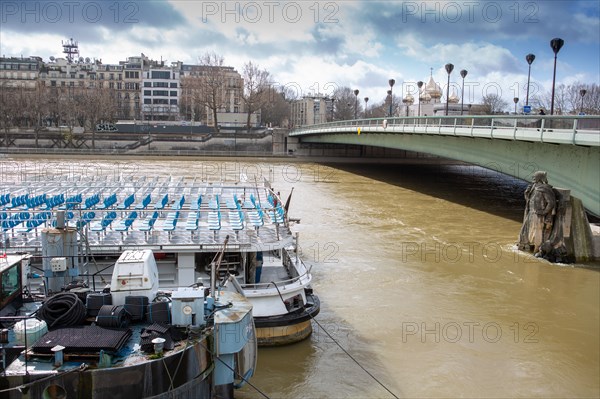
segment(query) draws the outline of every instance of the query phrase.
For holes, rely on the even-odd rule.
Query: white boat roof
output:
[[[58,213],[64,212],[66,225],[79,228],[85,235],[93,253],[116,253],[128,249],[150,249],[167,252],[214,252],[222,248],[225,238],[229,236],[227,251],[251,251],[283,248],[293,241],[286,212],[280,198],[266,185],[226,182],[205,182],[192,178],[142,177],[91,179],[12,182],[0,181],[0,214],[2,241],[10,252],[18,251],[41,252],[41,230],[56,227]]]

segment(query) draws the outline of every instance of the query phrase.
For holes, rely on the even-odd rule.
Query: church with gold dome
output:
[[[441,116],[445,115],[446,109],[446,101],[442,99],[444,96],[441,86],[434,80],[432,72],[426,84],[419,82],[418,93],[418,102],[415,102],[414,96],[409,93],[402,99],[403,108],[400,112],[400,116]],[[461,115],[461,106],[463,115],[469,115],[472,105],[470,104],[461,104],[461,99],[453,89],[448,99],[448,115]]]

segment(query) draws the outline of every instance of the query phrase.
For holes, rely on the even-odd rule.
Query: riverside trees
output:
[[[74,127],[82,127],[95,132],[95,125],[101,121],[112,122],[117,119],[118,111],[116,93],[112,90],[103,87],[47,86],[40,79],[33,87],[24,85],[17,87],[5,84],[0,87],[0,124],[6,136],[11,128],[21,128],[32,129],[35,134],[35,146],[39,145],[39,134],[42,129],[52,126],[56,127],[65,126],[67,130],[58,134],[72,135]],[[92,143],[93,148],[95,135],[93,134]],[[65,138],[68,143],[69,138]]]

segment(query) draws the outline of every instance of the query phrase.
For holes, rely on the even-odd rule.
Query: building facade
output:
[[[181,62],[175,62],[170,66],[166,66],[162,63],[154,63],[142,72],[142,111],[144,120],[168,120],[172,121],[180,119],[179,105],[180,91],[180,84]]]
[[[2,57],[0,60],[0,87],[8,87],[32,89],[35,88],[43,62],[42,58],[38,57],[16,58],[18,57]]]
[[[290,120],[293,126],[302,126],[313,125],[327,122],[328,118],[328,115],[331,115],[332,100],[322,95],[317,95],[313,96],[306,96],[291,103],[291,113]]]
[[[83,97],[109,96],[115,108],[113,114],[115,120],[182,121],[192,121],[201,124],[214,125],[214,116],[205,101],[198,97],[207,93],[201,90],[193,95],[190,87],[185,87],[185,79],[192,77],[200,80],[207,79],[216,72],[219,77],[217,115],[219,126],[246,126],[247,116],[243,101],[244,82],[240,74],[231,66],[217,66],[186,65],[179,61],[166,65],[164,61],[153,60],[142,54],[130,57],[116,64],[103,64],[101,60],[79,57],[78,43],[71,39],[63,43],[64,57],[52,57],[46,62],[40,57],[0,57],[0,88],[19,88],[23,90],[34,90],[39,87],[45,92],[50,88],[49,94],[55,103],[61,102],[62,111],[67,107],[75,109],[75,105],[81,105]],[[251,115],[250,124],[257,127],[260,123],[260,110]],[[62,116],[56,115],[50,119],[65,118]],[[68,116],[72,119],[77,116]]]

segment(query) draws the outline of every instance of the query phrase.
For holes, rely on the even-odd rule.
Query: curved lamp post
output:
[[[406,110],[406,117],[410,116],[409,115],[409,107],[413,104],[414,100],[413,96],[409,94],[401,101],[405,104]]]
[[[449,105],[449,93],[450,79],[450,75],[454,68],[454,64],[449,63],[445,65],[445,69],[448,75],[447,88],[446,102],[445,113],[446,117],[448,115]]]
[[[462,82],[461,99],[461,115],[463,115],[464,101],[464,80],[468,73],[468,71],[464,69],[460,71],[460,74],[462,78]]]
[[[357,97],[359,93],[359,90],[357,89],[354,90],[355,98],[354,116],[354,119],[357,119],[357,106],[358,102]]]
[[[388,82],[390,86],[390,91],[389,89],[388,93],[390,96],[390,104],[389,113],[389,117],[392,117],[393,103],[393,97],[392,93],[393,91],[393,87],[395,83],[395,80],[390,78]]]
[[[333,97],[331,97],[331,121],[335,120],[334,119],[334,104],[335,98]]]
[[[367,114],[368,106],[369,97],[364,97],[365,106],[364,117],[367,118]]]
[[[550,115],[553,115],[554,109],[555,87],[556,70],[557,56],[558,53],[564,44],[564,40],[560,38],[553,38],[550,43],[552,49],[554,53],[554,66],[552,86]]]
[[[418,97],[419,102],[418,105],[418,116],[420,116],[420,107],[422,97],[421,96],[421,89],[424,83],[423,81],[418,81],[417,84],[419,90]]]
[[[529,66],[528,69],[528,75],[526,93],[526,104],[524,105],[528,106],[530,81],[531,64],[532,64],[535,59],[535,55],[530,53],[525,56],[526,60]]]
[[[586,89],[581,89],[580,91],[581,99],[580,114],[584,113],[583,112],[583,106],[584,96],[586,95],[587,91]]]

